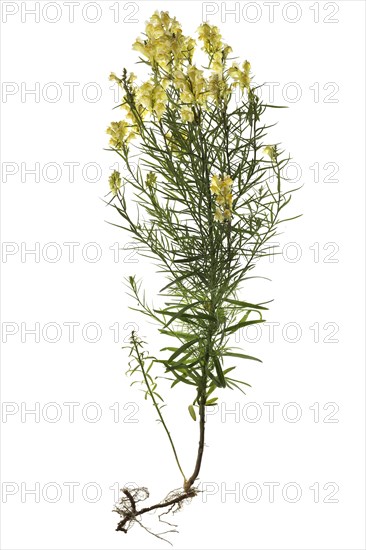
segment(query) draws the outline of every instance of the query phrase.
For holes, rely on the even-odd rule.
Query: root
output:
[[[117,526],[116,531],[121,531],[125,533],[132,527],[135,522],[137,523],[152,535],[171,544],[169,541],[161,536],[167,533],[177,532],[175,526],[161,517],[170,513],[175,513],[181,509],[185,501],[189,501],[198,494],[199,491],[196,488],[192,487],[187,490],[177,489],[172,491],[160,502],[154,505],[138,509],[138,504],[150,497],[148,489],[144,487],[127,489],[125,488],[121,490],[122,496],[119,502],[115,507],[113,511],[119,514],[122,517]],[[141,522],[141,516],[151,511],[165,509],[159,516],[159,521],[168,525],[173,528],[158,534],[154,533],[145,527]]]

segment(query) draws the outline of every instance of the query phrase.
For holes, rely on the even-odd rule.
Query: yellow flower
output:
[[[121,82],[122,82],[120,78],[118,78],[114,72],[111,72],[109,78],[110,81],[115,81],[119,84],[121,84]]]
[[[151,111],[153,106],[153,99],[152,97],[154,85],[151,81],[146,81],[148,82],[143,83],[137,91],[136,96],[137,102],[139,103],[149,111]]]
[[[133,83],[137,78],[137,77],[132,71],[129,76],[127,81],[128,83],[128,84],[132,85]]]
[[[165,111],[168,98],[164,89],[160,84],[154,85],[153,81],[147,81],[140,86],[136,91],[136,102],[144,107],[149,113],[155,114],[159,120]]]
[[[150,38],[154,38],[155,39],[159,38],[164,35],[164,30],[163,26],[159,24],[155,25],[149,21],[146,25],[145,30],[146,35]]]
[[[220,190],[221,194],[226,198],[229,194],[230,195],[231,190],[231,186],[227,185],[222,185],[221,189]]]
[[[220,194],[220,190],[217,184],[217,183],[212,182],[210,188],[211,192],[214,194],[218,195]]]
[[[159,120],[160,120],[166,109],[166,107],[164,103],[162,102],[156,102],[154,107],[154,111],[158,119]]]
[[[219,176],[217,175],[213,175],[212,178],[212,183],[218,185],[219,185],[220,181],[221,181]]]
[[[169,87],[170,83],[170,79],[168,78],[163,78],[160,83],[161,83],[162,88],[165,90]]]
[[[234,85],[238,85],[242,91],[246,88],[249,89],[250,81],[251,80],[249,75],[251,64],[247,61],[245,61],[242,66],[243,66],[243,71],[241,71],[237,63],[233,63],[231,67],[228,70],[228,75],[234,80]]]
[[[200,102],[204,101],[204,96],[202,95],[205,90],[206,84],[205,79],[203,75],[203,71],[198,69],[195,65],[190,65],[187,70],[187,74],[191,83],[192,92],[196,101],[200,103]]]
[[[277,153],[276,146],[272,146],[268,145],[263,149],[263,153],[267,155],[271,158],[272,161],[275,161],[277,157]]]
[[[187,75],[180,69],[174,71],[174,86],[181,91],[180,98],[183,103],[197,103],[203,105],[206,101],[205,95],[206,87],[206,81],[203,75],[203,71],[198,69],[195,65],[189,65],[187,69]]]
[[[194,114],[191,108],[187,106],[182,106],[180,111],[181,115],[182,121],[189,122],[193,122],[194,120]]]
[[[232,50],[231,46],[227,45],[225,45],[223,49],[223,52],[222,52],[225,59],[227,58],[230,53],[232,53],[233,50]]]
[[[185,103],[193,103],[195,98],[194,99],[194,95],[189,91],[182,91],[180,97],[182,102]]]
[[[229,67],[228,72],[229,76],[230,76],[234,79],[238,79],[240,74],[240,70],[237,63],[232,63],[231,67]]]
[[[221,208],[216,208],[216,210],[214,216],[215,221],[218,221],[222,223],[224,221],[224,217],[220,209]]]
[[[233,182],[233,181],[230,176],[229,176],[225,174],[224,173],[223,184],[226,186],[232,186]]]
[[[115,170],[114,170],[110,176],[109,179],[109,184],[111,192],[115,195],[117,195],[119,188],[120,190],[121,184],[121,177],[119,172]]]
[[[229,175],[225,174],[221,177],[216,174],[212,176],[211,183],[210,187],[211,191],[215,196],[216,209],[214,219],[217,221],[222,222],[226,220],[230,220],[232,216],[232,209],[233,197],[231,191],[233,181]]]
[[[207,96],[212,98],[218,105],[222,99],[226,99],[229,95],[230,91],[225,81],[219,73],[213,72],[210,76],[207,87]]]
[[[223,68],[223,64],[222,53],[220,50],[213,55],[212,66],[212,70],[216,72],[222,72]]]
[[[127,121],[123,121],[116,122],[112,122],[109,128],[107,128],[106,133],[110,135],[111,137],[109,142],[111,146],[118,149],[122,147],[123,143],[128,141],[134,137],[134,132],[130,130],[130,127]]]
[[[132,49],[137,51],[146,57],[149,57],[150,55],[149,49],[146,44],[141,38],[137,38],[135,42],[133,43],[132,48]]]
[[[196,45],[196,41],[193,38],[189,37],[185,39],[184,46],[182,52],[189,63],[191,63],[195,49]]]
[[[203,43],[202,49],[207,53],[211,55],[223,48],[222,37],[220,32],[217,26],[213,26],[207,23],[202,23],[198,28],[198,37]]]

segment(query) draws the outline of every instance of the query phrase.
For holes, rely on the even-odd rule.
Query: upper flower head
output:
[[[133,46],[133,48],[147,58],[152,65],[159,66],[171,74],[173,67],[179,67],[185,59],[191,62],[195,47],[195,41],[191,38],[183,35],[181,26],[174,16],[172,19],[167,11],[155,12],[146,24],[145,31],[146,39],[137,38]]]

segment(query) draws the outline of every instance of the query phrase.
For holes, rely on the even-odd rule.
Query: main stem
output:
[[[189,493],[189,491],[196,480],[199,474],[201,466],[204,449],[205,437],[205,405],[206,399],[204,395],[201,395],[200,399],[199,408],[199,429],[200,433],[199,440],[198,450],[196,462],[193,474],[191,475],[189,479],[185,481],[184,486],[184,490]]]
[[[202,367],[202,374],[201,383],[198,392],[199,416],[199,441],[198,450],[195,467],[193,472],[189,479],[184,484],[184,490],[188,492],[198,477],[201,467],[204,449],[205,439],[205,411],[207,396],[206,397],[207,375],[207,371],[211,354],[213,330],[210,321],[210,325],[207,332],[207,337],[205,355]],[[210,175],[207,160],[207,152],[206,143],[200,129],[199,134],[202,147],[202,173],[203,181],[207,182],[206,189],[206,194],[209,230],[210,269],[209,276],[210,309],[210,313],[214,315],[215,307],[215,301],[213,289],[215,288],[215,272],[214,259],[216,253],[214,243],[214,237],[212,205],[212,199],[209,180]]]

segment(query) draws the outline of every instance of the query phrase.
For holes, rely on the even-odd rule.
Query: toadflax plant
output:
[[[159,333],[171,339],[158,357],[151,355],[137,333],[132,331],[129,348],[130,359],[128,374],[137,375],[153,405],[169,440],[182,480],[181,489],[175,489],[156,505],[144,506],[139,503],[150,496],[146,488],[124,489],[115,510],[121,516],[116,530],[126,532],[136,522],[142,525],[142,516],[149,511],[174,512],[199,493],[196,484],[201,468],[205,442],[205,409],[217,402],[216,390],[220,388],[237,389],[250,385],[236,377],[234,366],[226,367],[226,358],[259,361],[230,346],[230,337],[242,327],[263,322],[264,304],[250,304],[249,297],[240,295],[240,289],[259,258],[269,253],[269,243],[284,220],[279,215],[291,198],[290,191],[283,191],[281,173],[288,160],[277,146],[266,143],[266,125],[260,121],[267,106],[257,96],[258,87],[251,85],[251,67],[248,61],[236,62],[231,47],[224,43],[218,28],[205,22],[198,27],[198,41],[184,34],[178,21],[167,12],[155,12],[147,23],[143,38],[137,38],[132,48],[139,53],[139,63],[148,67],[149,77],[144,83],[137,84],[136,76],[124,69],[121,75],[111,74],[109,78],[121,87],[124,118],[111,123],[107,131],[110,136],[110,148],[123,160],[124,174],[115,170],[110,176],[111,204],[121,217],[121,227],[131,234],[141,254],[152,258],[166,279],[159,294],[162,304],[158,309],[148,302],[139,282],[132,276],[127,279],[136,309],[154,322]],[[157,389],[157,379],[168,378],[173,389],[176,385],[186,386],[189,413],[198,424],[198,448],[194,465],[186,475],[162,413],[162,398]],[[194,52],[204,59],[200,69],[193,60]]]

